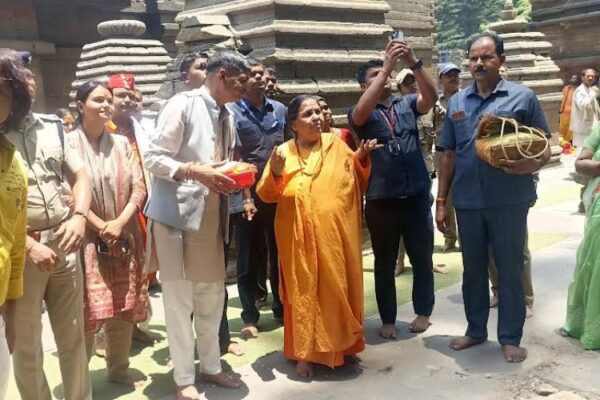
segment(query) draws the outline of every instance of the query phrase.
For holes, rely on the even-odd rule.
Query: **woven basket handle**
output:
[[[501,119],[502,122],[500,134],[500,138],[503,139],[505,128],[507,122],[511,123],[514,127],[515,131],[515,140],[519,154],[525,159],[534,159],[543,155],[546,151],[549,145],[549,141],[543,132],[536,128],[524,126],[522,127],[529,132],[529,143],[523,146],[519,138],[519,133],[520,133],[518,124],[516,120],[498,116],[496,117]],[[538,153],[533,155],[527,154],[531,148],[533,141],[533,136],[537,136],[539,136],[545,140],[545,148]],[[501,148],[506,160],[509,159],[502,139],[501,142]]]

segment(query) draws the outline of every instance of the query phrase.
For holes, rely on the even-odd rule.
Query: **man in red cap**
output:
[[[131,145],[137,160],[143,172],[145,185],[148,192],[150,191],[150,177],[148,171],[144,168],[143,161],[143,152],[150,134],[151,124],[142,123],[141,119],[138,119],[142,107],[141,102],[142,94],[140,90],[136,87],[134,75],[122,73],[110,76],[107,85],[113,96],[114,111],[112,120],[108,127],[111,132],[120,134],[126,137]],[[152,344],[155,340],[145,332],[136,326],[134,330],[134,340],[140,341],[147,344]],[[144,232],[146,232],[146,219],[142,212],[138,212],[137,219]],[[149,309],[149,317],[151,314],[151,309]]]

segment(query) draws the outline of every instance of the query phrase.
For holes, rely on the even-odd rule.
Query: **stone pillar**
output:
[[[99,80],[105,83],[110,75],[118,73],[129,73],[134,74],[137,86],[143,94],[145,111],[148,112],[151,105],[157,101],[155,94],[164,80],[167,69],[167,65],[171,60],[161,41],[140,38],[144,33],[146,28],[143,22],[135,20],[114,20],[98,24],[98,33],[107,39],[85,45],[81,54],[81,60],[77,65],[76,79],[72,85],[71,99],[74,99],[75,91],[87,80]]]

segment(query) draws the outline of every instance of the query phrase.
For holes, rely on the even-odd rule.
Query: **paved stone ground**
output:
[[[452,337],[464,334],[465,322],[459,283],[436,291],[436,305],[430,329],[422,335],[409,334],[408,323],[413,316],[411,304],[400,305],[398,315],[399,339],[392,342],[380,340],[374,332],[380,323],[378,317],[371,317],[364,323],[368,345],[359,365],[345,366],[334,371],[318,367],[316,378],[309,382],[296,378],[294,364],[285,360],[280,351],[262,355],[249,364],[233,368],[246,384],[241,390],[228,390],[201,383],[199,387],[207,399],[353,399],[417,399],[421,400],[448,399],[541,399],[534,390],[543,384],[549,384],[555,392],[549,399],[600,399],[600,353],[582,351],[577,341],[560,337],[557,332],[564,319],[567,289],[572,277],[576,250],[583,232],[584,216],[576,213],[578,201],[578,188],[569,177],[574,157],[564,157],[563,165],[543,170],[539,187],[540,199],[530,214],[529,231],[557,235],[561,240],[533,253],[533,271],[535,294],[535,316],[526,323],[523,344],[529,351],[529,358],[522,364],[508,364],[504,362],[495,335],[497,311],[491,310],[489,325],[490,340],[483,345],[461,352],[450,351],[448,344]],[[108,396],[100,383],[94,383],[97,398],[142,399],[146,398],[175,399],[174,394],[157,396],[146,390],[147,395],[117,391]],[[51,335],[46,328],[45,347],[48,352],[54,351]],[[154,298],[155,318],[161,321],[162,315],[159,299]],[[170,393],[168,378],[160,381],[164,393]],[[60,399],[60,390],[54,389],[55,395]],[[236,296],[235,289],[230,287],[232,297]],[[251,348],[252,341],[243,345]]]

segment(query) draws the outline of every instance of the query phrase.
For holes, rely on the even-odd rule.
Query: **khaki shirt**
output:
[[[17,151],[26,163],[28,174],[27,224],[29,231],[47,230],[59,225],[70,215],[70,210],[65,193],[68,178],[85,166],[68,135],[64,135],[64,146],[61,142],[58,127],[60,120],[56,117],[51,115],[31,114],[26,119],[24,125],[21,129],[7,132],[6,137],[14,144]]]
[[[433,121],[433,109],[427,113],[422,115],[417,118],[417,125],[421,147],[421,149],[428,173],[431,173],[435,170],[434,165],[432,152],[435,135]]]

